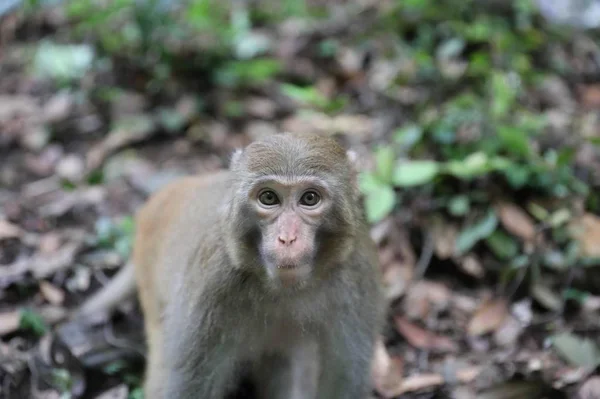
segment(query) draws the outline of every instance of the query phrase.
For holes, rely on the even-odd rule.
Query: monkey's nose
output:
[[[278,240],[281,244],[286,245],[290,245],[295,242],[297,237],[295,236],[283,236],[279,235],[278,238]]]

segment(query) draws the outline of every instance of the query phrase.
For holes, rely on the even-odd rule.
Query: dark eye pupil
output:
[[[261,194],[259,199],[263,204],[268,205],[272,205],[276,203],[277,202],[277,198],[275,194],[271,191],[267,191]]]
[[[306,205],[312,206],[319,202],[319,198],[317,194],[313,192],[307,192],[309,193],[305,193],[303,197],[301,202]]]

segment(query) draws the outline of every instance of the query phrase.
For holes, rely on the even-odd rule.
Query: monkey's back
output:
[[[151,196],[138,212],[136,216],[136,230],[133,248],[133,256],[138,294],[146,322],[148,328],[160,328],[161,318],[172,282],[172,278],[182,271],[184,265],[177,262],[169,262],[165,260],[165,254],[173,254],[173,245],[185,245],[192,242],[190,234],[198,240],[200,235],[207,235],[216,218],[216,210],[223,200],[227,185],[229,171],[221,171],[200,176],[183,177],[165,186]]]

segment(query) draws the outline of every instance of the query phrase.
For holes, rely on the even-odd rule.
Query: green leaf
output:
[[[396,199],[394,190],[389,186],[382,185],[378,189],[371,192],[366,196],[365,203],[367,219],[370,223],[375,223],[381,220],[391,213],[395,205]]]
[[[403,128],[399,129],[394,132],[393,137],[394,141],[396,142],[406,149],[410,149],[415,145],[422,139],[423,135],[423,130],[420,126],[416,125],[410,125]]]
[[[236,61],[232,61],[226,64],[221,68],[217,70],[215,78],[218,84],[228,87],[249,86],[265,83],[277,74],[282,68],[281,62],[274,59],[265,58],[261,59],[257,59]]]
[[[185,122],[184,118],[179,114],[176,110],[167,108],[162,108],[158,110],[158,120],[166,131],[170,133],[176,132],[180,130],[184,126]]]
[[[34,63],[34,70],[39,76],[48,77],[62,81],[66,81],[80,78],[91,68],[94,57],[94,51],[89,45],[70,45],[56,44],[49,41],[44,41],[39,47],[36,53]]]
[[[318,44],[318,48],[319,54],[322,57],[333,57],[337,52],[339,48],[339,44],[337,40],[335,39],[324,39]]]
[[[459,178],[468,179],[487,174],[490,169],[488,162],[488,158],[486,154],[482,152],[479,152],[471,154],[462,160],[458,161],[451,161],[447,163],[445,168],[447,172]]]
[[[572,215],[570,210],[566,208],[561,208],[552,213],[549,217],[547,221],[552,227],[556,228],[562,226],[568,222],[572,219]]]
[[[361,191],[365,196],[365,209],[367,220],[371,223],[375,223],[386,217],[393,209],[396,203],[396,196],[393,187],[378,179],[377,176],[367,172],[364,172],[359,175],[359,186]]]
[[[565,254],[559,250],[551,250],[544,254],[542,260],[544,266],[554,270],[560,271],[564,271],[568,266],[567,260]]]
[[[377,176],[370,172],[363,171],[359,174],[358,179],[359,187],[361,191],[365,195],[372,191],[377,189],[383,183],[378,180]]]
[[[140,387],[134,389],[129,393],[128,398],[129,399],[144,399],[144,393],[142,388]]]
[[[319,108],[325,108],[329,101],[326,97],[319,92],[318,89],[313,86],[303,87],[291,84],[283,83],[281,87],[282,92],[287,96],[295,100],[308,105],[312,105]]]
[[[493,210],[489,210],[486,216],[481,219],[480,220],[464,229],[457,238],[456,243],[456,249],[458,254],[463,254],[470,250],[477,242],[491,235],[496,230],[498,223],[498,218]]]
[[[110,375],[114,375],[121,372],[122,371],[127,367],[127,363],[123,360],[119,359],[114,361],[107,364],[103,369],[105,373]]]
[[[389,146],[383,146],[379,147],[375,154],[376,167],[378,176],[382,182],[389,183],[392,179],[394,168],[395,154],[393,149]]]
[[[563,291],[563,298],[566,300],[570,299],[575,301],[579,303],[579,304],[583,304],[588,297],[590,296],[590,292],[583,291],[573,288],[569,288]]]
[[[417,160],[415,161],[403,162],[396,165],[393,175],[393,183],[395,186],[406,187],[421,185],[432,181],[440,171],[440,166],[437,162],[428,160]]]
[[[528,183],[531,172],[527,167],[517,164],[513,164],[505,170],[503,172],[510,185],[514,188],[518,189],[524,186]]]
[[[495,255],[500,259],[505,260],[514,258],[518,252],[518,244],[514,238],[508,235],[501,231],[497,230],[492,233],[491,235],[486,238],[486,243]]]
[[[556,162],[557,166],[569,166],[569,165],[572,161],[576,153],[576,148],[571,147],[567,147],[560,150],[558,154],[558,157]]]
[[[533,202],[532,202],[527,205],[527,207],[528,211],[537,219],[540,221],[544,221],[548,218],[550,214],[546,209],[539,205]]]
[[[51,370],[52,384],[61,392],[66,393],[72,389],[73,383],[73,378],[69,370],[62,368],[55,368]]]
[[[458,195],[452,198],[451,198],[448,204],[448,209],[451,215],[456,216],[463,216],[467,214],[470,208],[470,201],[468,196],[464,195]]]
[[[583,367],[588,369],[592,369],[596,367],[600,364],[600,350],[597,345],[591,340],[586,338],[582,338],[570,333],[560,333],[551,337],[552,344],[559,354],[563,358],[574,366]]]
[[[360,174],[359,183],[361,190],[365,195],[365,209],[367,220],[371,223],[375,223],[386,217],[393,209],[396,203],[396,196],[392,187],[376,179],[377,178],[370,174]]]
[[[516,91],[512,86],[510,82],[510,78],[507,73],[493,72],[491,80],[491,94],[492,101],[491,110],[493,117],[500,118],[506,116],[514,104],[517,95]]]
[[[44,321],[40,315],[34,311],[29,309],[23,309],[20,313],[20,328],[31,331],[36,335],[41,336],[47,331],[47,327]]]
[[[548,309],[555,311],[560,311],[562,307],[562,303],[561,299],[558,295],[545,285],[541,283],[537,283],[533,286],[531,294],[539,303]]]
[[[444,41],[437,49],[436,54],[438,58],[444,59],[448,59],[453,58],[459,56],[464,49],[466,45],[465,41],[462,38],[457,37]]]
[[[497,134],[500,139],[507,150],[515,154],[522,156],[527,156],[531,153],[529,139],[525,131],[511,126],[499,126],[497,130]]]

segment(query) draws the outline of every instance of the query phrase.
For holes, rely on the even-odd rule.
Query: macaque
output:
[[[375,343],[383,316],[383,298],[376,251],[362,214],[353,157],[333,139],[317,135],[284,133],[270,136],[233,153],[230,169],[205,176],[184,178],[168,185],[152,196],[136,215],[136,232],[132,261],[114,281],[119,290],[109,293],[110,285],[82,308],[82,312],[100,309],[102,301],[115,303],[133,287],[133,269],[144,317],[148,348],[145,387],[145,399],[224,399],[234,390],[242,375],[250,375],[260,399],[366,399],[371,389],[370,367]]]

